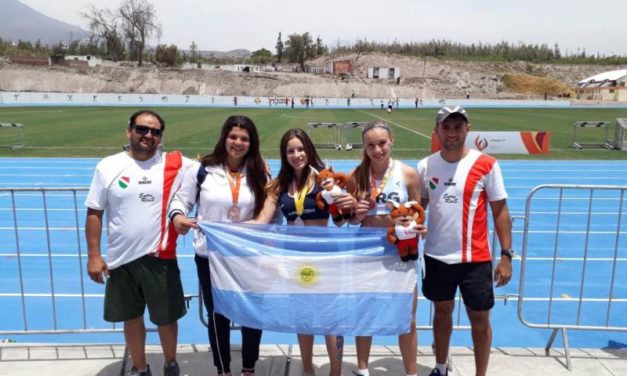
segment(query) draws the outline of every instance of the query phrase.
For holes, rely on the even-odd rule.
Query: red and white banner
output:
[[[472,131],[468,133],[466,140],[466,146],[489,154],[548,154],[550,149],[550,132],[526,131],[516,132]],[[434,152],[442,149],[437,135],[434,131],[431,140],[431,151]]]

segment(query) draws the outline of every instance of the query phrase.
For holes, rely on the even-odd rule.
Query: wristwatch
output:
[[[509,249],[505,249],[501,250],[501,256],[504,257],[508,257],[510,260],[510,262],[515,254],[514,250],[511,248],[507,248]]]

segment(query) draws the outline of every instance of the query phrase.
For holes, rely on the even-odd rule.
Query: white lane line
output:
[[[40,212],[45,210],[42,208],[16,208],[15,211],[20,212]],[[73,212],[76,211],[72,208],[62,209],[63,208],[56,209],[52,208],[48,208],[47,211],[50,212],[62,212],[69,211]],[[0,208],[0,211],[13,211],[13,208]],[[78,211],[82,212],[86,211],[86,208],[79,206]]]
[[[79,298],[83,297],[90,298],[103,298],[105,294],[86,294],[82,295],[78,293],[55,293],[53,297],[60,297]],[[43,297],[48,298],[53,296],[49,293],[24,293],[23,296],[25,297]],[[0,297],[21,297],[22,295],[19,293],[0,293]]]
[[[385,121],[386,123],[394,125],[399,127],[405,130],[423,137],[429,140],[431,140],[431,136],[426,135],[422,133],[406,127],[398,123],[392,122],[384,118],[374,114],[364,111],[360,110],[356,110],[356,112],[359,112],[378,119]]]
[[[76,253],[53,253],[49,256],[54,257],[58,257],[62,258],[71,257],[75,258],[79,255]],[[20,256],[23,257],[48,257],[48,253],[21,253]],[[11,258],[17,257],[17,253],[0,253],[0,257]],[[192,254],[178,254],[176,258],[191,258],[195,256]],[[82,257],[86,257],[88,256],[86,252],[82,253]]]
[[[62,178],[73,177],[90,177],[93,175],[91,174],[44,174],[22,173],[24,174],[16,173],[0,173],[0,177],[38,177],[36,178],[47,177],[57,178],[64,177]]]

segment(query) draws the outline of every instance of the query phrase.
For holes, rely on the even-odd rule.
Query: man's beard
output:
[[[140,141],[135,141],[131,140],[130,145],[130,147],[133,152],[142,153],[155,153],[158,147],[158,144],[154,142],[147,142],[148,146],[144,146]]]

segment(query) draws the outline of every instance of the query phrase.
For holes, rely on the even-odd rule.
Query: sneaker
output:
[[[147,367],[146,371],[140,372],[137,368],[133,366],[128,374],[128,376],[152,376],[152,375],[149,364]]]
[[[180,374],[180,369],[178,363],[174,360],[173,360],[165,364],[164,363],[163,371],[163,375],[166,376],[179,376]]]
[[[353,370],[352,373],[353,376],[364,376],[364,374],[363,374],[358,371]]]
[[[442,375],[442,374],[438,368],[434,368],[429,375],[430,376],[448,376],[448,369],[444,375]]]

